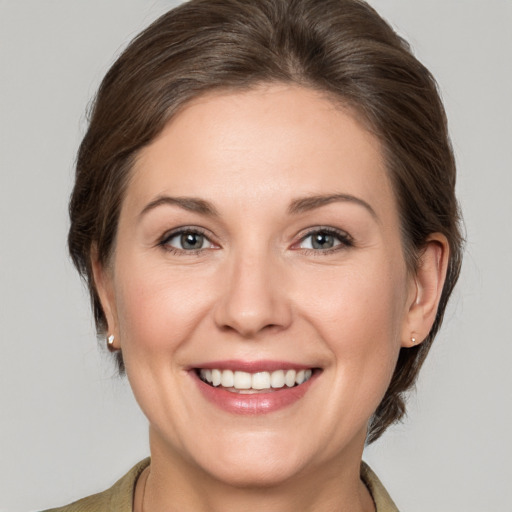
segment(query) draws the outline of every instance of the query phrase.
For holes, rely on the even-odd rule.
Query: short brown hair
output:
[[[106,265],[113,250],[120,209],[131,168],[138,151],[153,140],[179,108],[192,99],[214,89],[245,89],[267,82],[294,83],[325,92],[357,111],[367,126],[381,141],[400,214],[404,252],[409,269],[415,270],[422,247],[430,234],[440,232],[448,238],[450,249],[447,277],[433,329],[421,345],[401,350],[391,383],[371,422],[368,443],[377,439],[390,424],[400,419],[405,412],[404,394],[413,384],[441,323],[446,305],[460,271],[462,248],[458,205],[455,196],[455,163],[449,139],[445,114],[435,81],[428,70],[413,56],[407,43],[365,2],[357,0],[191,0],[163,15],[133,40],[107,73],[99,89],[91,113],[89,126],[78,153],[75,185],[70,202],[69,250],[76,267],[88,284],[98,333],[105,335],[106,320],[96,291],[91,268],[91,248],[96,247],[99,261]],[[118,353],[119,370],[123,372],[122,355]]]

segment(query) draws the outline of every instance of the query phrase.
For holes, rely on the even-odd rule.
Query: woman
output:
[[[58,510],[166,511],[171,510],[315,510],[387,511],[398,510],[378,479],[361,460],[365,442],[372,442],[404,414],[404,394],[413,384],[435,336],[460,269],[461,243],[457,202],[454,195],[455,169],[443,108],[432,76],[411,54],[406,43],[365,3],[355,0],[193,0],[165,14],[132,42],[107,74],[99,90],[89,127],[78,154],[76,181],[70,205],[69,248],[75,264],[88,283],[98,330],[129,380],[138,402],[149,421],[151,458],[140,463],[109,490]]]

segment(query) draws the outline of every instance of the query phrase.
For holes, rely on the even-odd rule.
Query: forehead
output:
[[[208,93],[190,102],[171,120],[159,136],[138,155],[126,199],[127,207],[139,208],[159,194],[200,197],[215,203],[236,205],[246,207],[249,203],[268,200],[274,204],[305,195],[335,193],[351,194],[360,197],[371,204],[377,210],[395,207],[379,140],[362,126],[353,111],[310,89],[287,85],[265,85],[248,91]]]

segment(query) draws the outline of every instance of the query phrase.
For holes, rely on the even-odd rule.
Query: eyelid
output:
[[[202,227],[190,225],[186,225],[177,227],[165,232],[158,240],[157,245],[170,252],[179,253],[196,254],[208,250],[220,248],[220,245],[214,241],[211,232]],[[305,229],[302,233],[298,235],[298,240],[292,244],[291,249],[296,250],[300,250],[304,252],[317,254],[326,254],[350,247],[354,245],[353,239],[351,235],[345,231],[331,226],[315,226]],[[184,233],[196,233],[204,236],[213,247],[194,250],[187,250],[181,249],[168,245],[169,240]],[[329,249],[315,249],[303,248],[299,246],[308,238],[318,233],[324,233],[336,237],[340,243]]]
[[[202,251],[215,248],[219,248],[219,244],[213,241],[211,233],[207,230],[198,226],[193,226],[188,225],[177,227],[165,232],[159,239],[157,245],[170,252],[179,253],[195,254]],[[192,233],[199,234],[205,237],[214,247],[210,248],[193,250],[184,250],[168,245],[169,240],[185,233]]]
[[[292,249],[305,251],[305,252],[317,254],[325,254],[353,246],[354,242],[352,236],[345,231],[331,226],[316,226],[307,229],[304,233],[299,235],[299,240],[292,245]],[[308,238],[318,233],[324,233],[336,237],[340,243],[329,249],[320,250],[316,249],[301,248],[300,245]]]

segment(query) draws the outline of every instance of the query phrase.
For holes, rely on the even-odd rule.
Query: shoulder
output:
[[[136,482],[139,476],[142,472],[150,463],[150,459],[147,458],[136,465],[110,488],[100,493],[92,495],[62,507],[47,510],[42,512],[109,512],[113,510],[117,512],[132,512],[133,495]]]
[[[362,462],[360,472],[362,480],[367,487],[375,503],[376,512],[400,512],[383,485],[377,476],[365,462]]]

